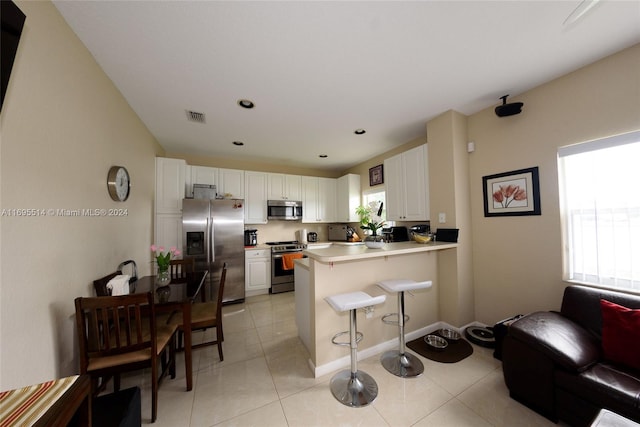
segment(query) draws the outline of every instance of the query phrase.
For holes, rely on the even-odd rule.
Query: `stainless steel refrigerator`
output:
[[[244,200],[238,199],[211,200],[207,199],[183,199],[182,219],[183,231],[183,250],[185,258],[195,258],[196,270],[209,270],[206,292],[207,298],[210,299],[217,295],[222,265],[227,262],[227,272],[223,297],[223,303],[243,302],[245,295],[244,240]]]

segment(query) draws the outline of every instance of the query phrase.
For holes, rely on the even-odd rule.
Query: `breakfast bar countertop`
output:
[[[370,249],[363,245],[351,246],[332,245],[326,248],[316,249],[309,249],[302,251],[306,256],[314,260],[322,263],[343,262],[353,261],[368,258],[384,257],[391,256],[456,248],[458,243],[438,242],[422,244],[411,241],[410,242],[386,243],[383,248],[377,249]]]

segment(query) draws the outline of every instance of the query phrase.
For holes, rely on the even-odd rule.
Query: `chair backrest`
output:
[[[102,278],[98,279],[93,282],[97,297],[98,296],[111,296],[111,291],[107,287],[108,282],[117,275],[121,275],[123,273],[119,270]]]
[[[226,279],[227,269],[227,265],[225,261],[222,269],[220,279],[218,292],[216,304],[216,317],[220,322],[224,288]]]
[[[83,374],[87,372],[88,363],[91,358],[118,355],[150,349],[150,355],[155,355],[156,339],[155,311],[153,294],[149,292],[122,296],[92,297],[88,298],[80,297],[75,299],[76,318],[81,368]]]
[[[125,272],[124,267],[125,267],[129,265],[132,267],[130,267],[131,271],[129,275],[130,277],[129,282],[130,284],[136,282],[138,278],[137,267],[137,265],[134,260],[127,260],[119,264],[118,269],[120,271]]]
[[[182,260],[175,259],[170,261],[170,271],[171,279],[177,279],[186,278],[187,274],[193,272],[195,267],[194,258],[189,258],[187,259],[180,259]]]

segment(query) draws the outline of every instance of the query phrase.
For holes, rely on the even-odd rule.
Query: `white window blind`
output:
[[[618,288],[640,291],[640,131],[561,148],[558,152],[559,160],[560,204],[564,238],[564,266],[566,279]]]

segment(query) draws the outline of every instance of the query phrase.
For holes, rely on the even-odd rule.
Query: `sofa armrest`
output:
[[[513,323],[507,333],[513,338],[526,344],[533,349],[542,353],[566,370],[576,372],[582,372],[597,362],[601,357],[600,343],[583,328],[574,322],[555,312],[537,312],[526,316]]]

